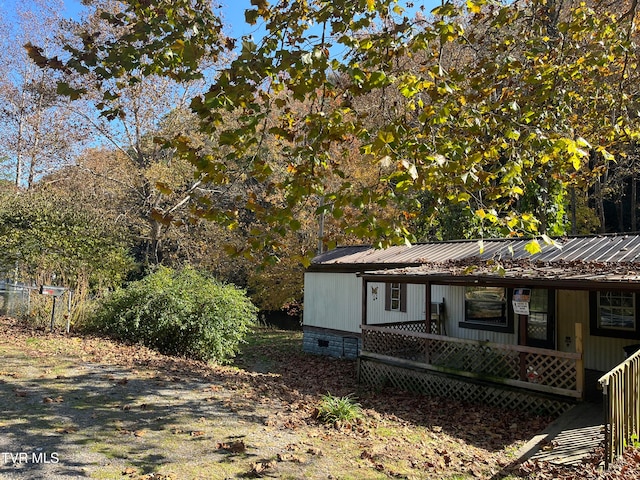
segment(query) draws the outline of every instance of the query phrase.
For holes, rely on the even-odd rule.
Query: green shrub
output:
[[[362,412],[360,404],[355,402],[351,396],[351,395],[340,397],[334,396],[329,393],[323,396],[318,411],[318,418],[323,422],[332,424],[338,422],[349,422],[362,417]]]
[[[130,283],[126,288],[118,290],[104,299],[99,306],[92,324],[97,330],[118,339],[140,343],[166,354],[177,355],[207,361],[225,362],[236,354],[240,344],[251,327],[256,322],[257,310],[242,290],[234,286],[220,283],[192,268],[176,271],[160,266],[156,271],[141,280]]]

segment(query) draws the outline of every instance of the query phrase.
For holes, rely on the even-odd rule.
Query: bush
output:
[[[130,283],[126,288],[118,290],[104,299],[99,306],[92,324],[97,330],[118,339],[140,343],[166,354],[180,355],[199,360],[224,362],[233,357],[251,326],[256,323],[257,309],[246,296],[244,291],[234,286],[222,284],[192,268],[177,271],[161,266],[156,271],[141,280]]]

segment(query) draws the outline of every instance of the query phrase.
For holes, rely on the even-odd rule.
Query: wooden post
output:
[[[519,342],[520,345],[527,345],[527,316],[518,314]],[[526,360],[527,353],[522,351],[519,355],[519,375],[521,381],[527,381]]]
[[[431,292],[431,285],[428,281],[425,286],[425,321],[426,333],[431,334],[432,332],[431,326],[432,324],[432,314],[431,303],[432,299]],[[430,365],[430,341],[427,337],[425,340],[425,362]]]
[[[72,291],[70,288],[67,293],[68,293],[67,305],[66,322],[66,333],[69,333],[70,329],[71,314],[72,296]]]
[[[367,293],[368,285],[368,281],[365,279],[363,279],[362,302],[362,309],[361,316],[362,314],[361,322],[362,326],[367,324],[367,299],[368,291]]]
[[[425,333],[432,333],[431,328],[432,319],[431,298],[431,286],[428,281],[425,285],[425,329],[426,327]]]
[[[56,303],[57,296],[53,295],[52,298],[53,298],[52,311],[50,327],[51,332],[55,331],[54,330],[55,319]]]
[[[367,331],[362,330],[362,326],[366,326],[367,322],[367,299],[368,295],[367,291],[368,287],[368,281],[365,279],[363,279],[362,287],[361,310],[361,334],[362,350],[367,350]]]
[[[585,389],[585,380],[583,346],[583,340],[582,323],[575,323],[575,343],[576,353],[580,354],[580,358],[576,360],[576,388],[579,393],[581,393],[581,398],[584,399]]]

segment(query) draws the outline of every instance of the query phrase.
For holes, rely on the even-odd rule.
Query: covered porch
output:
[[[456,338],[426,333],[427,322],[421,321],[396,324],[362,325],[362,349],[359,357],[375,360],[392,365],[448,375],[543,393],[578,399],[583,398],[584,386],[584,370],[582,356],[582,324],[576,324],[576,342],[577,352],[573,353],[518,345],[504,345],[481,341]]]
[[[466,319],[456,317],[464,313],[464,307],[458,307],[454,318],[441,318],[450,306],[431,301],[431,284],[463,286],[496,286],[513,288],[525,285],[549,288],[547,279],[489,275],[480,277],[418,271],[415,275],[405,269],[400,271],[373,272],[361,275],[363,282],[361,337],[362,342],[358,368],[361,381],[377,386],[389,385],[406,390],[416,390],[435,395],[492,404],[496,406],[558,415],[585,398],[585,373],[583,331],[583,322],[571,323],[570,343],[563,345],[564,350],[535,346],[529,341],[533,328],[540,327],[529,322],[526,315],[514,314],[510,333],[474,332],[478,338],[462,338],[460,327],[451,335],[447,335]],[[381,322],[380,315],[370,315],[369,308],[373,308],[369,293],[379,290],[381,282],[403,282],[410,285],[424,285],[423,302],[424,316],[421,320]],[[557,342],[555,319],[543,327],[550,330],[551,346]],[[549,315],[549,319],[556,316],[555,311]]]

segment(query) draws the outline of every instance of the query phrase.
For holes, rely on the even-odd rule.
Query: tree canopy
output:
[[[83,95],[90,79],[104,93],[95,107],[109,119],[125,114],[113,85],[134,84],[151,75],[185,81],[200,77],[210,82],[206,91],[193,97],[190,104],[199,119],[199,134],[209,138],[205,144],[179,132],[164,144],[193,165],[200,186],[261,185],[259,197],[252,188],[224,203],[207,191],[192,192],[192,214],[236,228],[246,211],[262,227],[252,230],[250,249],[263,249],[274,260],[287,248],[286,236],[301,230],[300,211],[330,218],[336,234],[370,241],[379,246],[415,240],[415,222],[435,223],[442,212],[455,206],[471,216],[478,234],[522,235],[561,234],[567,226],[563,206],[572,188],[585,188],[612,161],[625,159],[634,149],[638,134],[636,35],[637,2],[622,2],[615,7],[562,0],[494,1],[489,0],[445,1],[430,13],[394,0],[317,0],[271,3],[255,0],[245,14],[248,23],[264,23],[265,36],[257,42],[246,36],[235,43],[222,34],[221,21],[212,4],[204,0],[122,1],[122,10],[100,16],[120,33],[114,36],[78,29],[64,56],[49,58],[40,47],[29,45],[30,56],[41,66],[67,73],[76,80],[59,82],[57,90],[73,98]],[[202,60],[223,58],[233,46],[237,55],[212,77],[203,76]],[[358,183],[352,172],[355,163],[370,176]],[[326,245],[338,239],[325,234]]]

